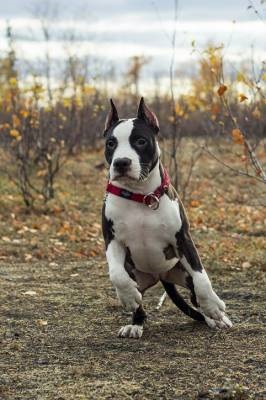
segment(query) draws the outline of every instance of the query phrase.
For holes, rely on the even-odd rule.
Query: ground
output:
[[[204,159],[193,177],[191,194],[187,207],[195,240],[217,293],[224,299],[234,327],[227,331],[211,330],[203,324],[194,322],[184,315],[167,299],[160,311],[155,308],[163,290],[159,285],[147,292],[144,302],[148,317],[143,336],[140,340],[118,338],[117,333],[120,327],[130,321],[130,317],[120,306],[108,278],[100,229],[100,210],[107,171],[95,167],[101,162],[102,153],[95,152],[73,158],[60,176],[57,185],[57,199],[46,208],[39,208],[29,213],[24,208],[13,184],[3,178],[0,182],[0,283],[1,287],[0,326],[1,341],[0,356],[0,399],[35,399],[189,399],[266,399],[265,353],[266,349],[265,321],[266,317],[265,272],[266,268],[265,251],[265,208],[259,204],[251,203],[261,195],[258,184],[220,171],[220,167]]]

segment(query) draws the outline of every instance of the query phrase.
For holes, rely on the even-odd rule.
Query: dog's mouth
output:
[[[129,174],[126,172],[122,173],[118,173],[113,176],[115,177],[112,177],[112,181],[127,181],[142,182],[147,180],[148,178],[148,171],[142,169],[139,176],[133,176]]]
[[[117,174],[119,175],[115,175],[112,179],[112,181],[120,181],[127,180],[134,181],[138,181],[138,179],[131,176],[127,174]]]

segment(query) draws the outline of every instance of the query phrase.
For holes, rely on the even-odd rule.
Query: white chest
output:
[[[178,202],[170,200],[165,194],[160,200],[160,207],[156,210],[152,210],[144,205],[109,194],[106,201],[106,217],[112,220],[116,240],[120,241],[125,247],[129,248],[133,261],[137,269],[146,272],[162,272],[171,268],[176,260],[166,260],[164,250],[169,245],[175,246],[176,242],[175,234],[181,229],[181,221]]]

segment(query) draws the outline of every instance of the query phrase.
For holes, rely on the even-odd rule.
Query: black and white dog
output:
[[[159,125],[155,114],[147,107],[142,97],[139,105],[137,117],[130,119],[119,119],[115,104],[111,101],[111,109],[106,121],[104,135],[106,139],[105,156],[110,168],[109,177],[102,215],[102,226],[110,277],[121,303],[129,310],[133,311],[132,324],[121,327],[118,336],[137,338],[142,336],[144,323],[146,316],[142,306],[142,298],[146,290],[160,280],[171,300],[186,314],[197,321],[204,321],[212,328],[229,328],[233,325],[225,313],[225,304],[215,293],[192,240],[187,217],[183,205],[170,183],[168,175],[160,161],[160,151],[157,140]],[[190,290],[193,307],[189,306],[177,292],[175,283]]]

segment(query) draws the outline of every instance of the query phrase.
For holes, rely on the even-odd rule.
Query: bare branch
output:
[[[265,183],[264,179],[261,178],[255,175],[252,175],[244,171],[239,170],[231,166],[223,161],[218,157],[205,145],[206,146],[202,146],[202,149],[220,164],[229,169],[238,175],[246,176],[247,177],[258,180],[260,182]]]

